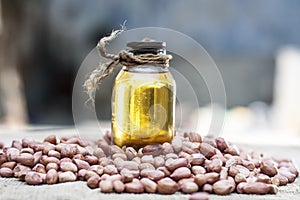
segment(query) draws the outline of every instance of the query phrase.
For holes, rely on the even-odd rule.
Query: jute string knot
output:
[[[141,65],[151,64],[152,65],[159,66],[165,68],[169,67],[169,62],[173,57],[170,55],[161,55],[149,53],[135,55],[131,52],[126,50],[121,50],[117,55],[108,53],[106,50],[106,47],[110,41],[114,40],[117,36],[123,32],[123,28],[122,30],[118,30],[114,31],[108,36],[101,38],[97,45],[97,48],[99,52],[99,55],[105,58],[109,59],[109,61],[101,64],[100,63],[99,67],[92,72],[87,80],[85,81],[84,86],[89,96],[89,101],[95,102],[95,93],[98,86],[103,79],[111,74],[114,69],[119,65],[123,65],[129,68]]]

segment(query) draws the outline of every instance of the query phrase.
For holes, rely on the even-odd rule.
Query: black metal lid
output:
[[[131,42],[127,43],[128,50],[135,53],[155,53],[164,52],[166,47],[166,43],[165,42],[155,41],[140,41],[138,42]]]

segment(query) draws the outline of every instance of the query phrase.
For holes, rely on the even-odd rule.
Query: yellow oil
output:
[[[113,143],[121,147],[124,146],[132,146],[138,148],[150,144],[155,144],[172,141],[174,132],[174,126],[175,93],[176,89],[175,82],[170,72],[148,73],[130,72],[123,69],[116,78],[112,96],[112,123]]]

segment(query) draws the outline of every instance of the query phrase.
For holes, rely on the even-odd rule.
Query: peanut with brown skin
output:
[[[179,159],[175,159],[173,160],[169,163],[168,164],[166,160],[166,167],[171,171],[172,171],[180,167],[187,167],[188,165],[188,160],[184,158],[177,158]]]
[[[188,194],[190,194],[198,191],[199,188],[197,184],[193,182],[189,181],[190,182],[186,182],[182,184],[181,189],[182,192]]]
[[[205,168],[201,166],[195,165],[197,166],[192,166],[191,170],[194,175],[201,174],[205,174],[206,172]]]
[[[6,162],[1,165],[1,168],[8,168],[12,169],[16,166],[16,162],[12,161],[10,162]]]
[[[197,183],[198,186],[201,187],[205,184],[207,183],[207,176],[204,175],[206,174],[197,174],[194,178],[194,182]]]
[[[44,142],[48,142],[55,145],[57,144],[57,139],[55,135],[50,135],[44,139]]]
[[[113,165],[108,165],[103,168],[103,173],[111,175],[115,174],[119,173],[118,172],[117,168]]]
[[[165,162],[164,158],[161,156],[156,156],[154,159],[154,167],[156,168],[164,166]]]
[[[25,180],[25,177],[27,173],[31,171],[31,170],[32,169],[27,166],[21,165],[22,164],[17,164],[17,165],[13,170],[15,178],[16,177],[20,179],[21,180]]]
[[[213,192],[213,186],[212,185],[207,183],[208,184],[204,184],[202,189],[204,192],[211,193]]]
[[[213,159],[211,163],[208,164],[207,169],[208,171],[215,172],[219,173],[220,172],[222,168],[222,164],[223,164],[221,160],[216,158],[217,159]]]
[[[100,177],[98,176],[94,176],[90,177],[87,181],[87,186],[92,189],[98,188],[99,186]]]
[[[157,181],[163,178],[164,178],[165,175],[164,174],[162,171],[149,169],[145,169],[141,171],[140,174],[141,177],[146,177],[154,181]]]
[[[216,144],[218,149],[223,152],[224,150],[228,148],[228,144],[226,140],[225,142],[225,139],[220,137],[217,137],[215,140]]]
[[[73,160],[79,170],[82,169],[86,169],[87,170],[91,167],[89,163],[83,160],[75,159]]]
[[[284,176],[280,174],[278,174],[274,176],[274,178],[278,178],[280,185],[279,183],[280,186],[287,185],[289,181],[288,178],[287,178]]]
[[[44,166],[45,165],[40,164],[35,165],[32,169],[34,171],[35,171],[39,173],[46,174],[46,170]]]
[[[63,172],[58,175],[59,181],[60,183],[67,182],[71,182],[76,181],[77,177],[76,176],[73,172],[69,171],[65,171],[67,172]]]
[[[27,153],[34,154],[34,153],[33,149],[29,148],[22,148],[20,151],[20,153]]]
[[[125,189],[125,185],[122,181],[118,180],[117,180],[113,182],[113,188],[115,192],[120,193],[124,191]]]
[[[99,185],[101,192],[105,193],[109,193],[113,191],[113,184],[111,180],[101,180],[99,183]]]
[[[46,176],[46,180],[45,180],[47,184],[53,184],[57,183],[58,179],[58,174],[56,170],[55,169],[51,169],[47,172]]]
[[[257,176],[257,180],[255,181],[260,182],[261,182],[269,184],[271,183],[271,178],[268,176],[264,174],[258,174]]]
[[[251,194],[258,194],[262,195],[264,194],[268,194],[270,190],[270,186],[267,184],[260,182],[256,182],[254,183],[246,183],[243,187],[242,191],[244,192],[242,193]]]
[[[198,165],[198,166],[203,164],[205,161],[206,160],[205,156],[199,153],[195,154],[190,155],[192,156],[191,159],[192,157],[191,164],[194,165]]]
[[[190,138],[189,139],[189,141],[194,142],[201,143],[202,141],[202,136],[201,138],[200,134],[192,132],[188,132],[190,133],[184,133],[184,137]]]
[[[233,185],[230,181],[226,180],[220,180],[216,182],[213,185],[213,192],[216,194],[221,195],[225,195],[230,194],[233,189],[234,191],[235,185]]]
[[[266,162],[262,162],[260,168],[262,173],[263,173],[271,177],[275,176],[277,174],[277,170],[274,164],[275,163],[273,163],[270,161],[264,161]]]
[[[245,175],[240,173],[236,174],[236,176],[234,178],[235,182],[237,183],[246,182],[247,180]]]
[[[163,194],[173,194],[177,192],[179,188],[177,183],[171,179],[167,177],[162,179],[157,182],[157,189],[158,193]]]
[[[184,178],[189,178],[191,176],[191,172],[189,168],[185,167],[179,167],[181,168],[176,168],[178,169],[174,170],[174,172],[169,176],[173,179],[177,181],[178,180]]]
[[[143,146],[142,152],[144,155],[148,155],[157,156],[161,155],[163,151],[163,148],[161,144],[156,144],[158,145],[148,145],[144,147]]]
[[[217,153],[216,152],[216,151],[214,147],[209,144],[205,143],[201,143],[200,150],[200,151],[205,157],[209,159],[210,158]]]
[[[24,147],[22,147],[22,143],[20,141],[14,140],[13,139],[11,147],[13,147],[19,150],[20,150]]]
[[[17,158],[17,162],[27,166],[32,167],[34,166],[34,156],[32,154],[28,153],[21,153]]]
[[[144,191],[144,187],[142,183],[139,183],[141,182],[137,179],[133,179],[133,181],[125,184],[125,191],[129,193],[143,193]]]
[[[77,167],[74,163],[70,162],[63,162],[61,163],[60,164],[60,169],[64,172],[70,171],[71,172],[77,172],[78,168]]]
[[[166,142],[162,144],[163,152],[163,154],[168,155],[166,154],[173,153],[174,153],[174,150],[171,144],[167,142]]]
[[[189,200],[209,200],[209,194],[205,192],[195,192],[197,193],[193,193],[189,198]]]
[[[14,148],[10,148],[8,149],[6,155],[7,153],[7,160],[10,161],[17,161],[18,155],[19,157],[20,151],[18,149]]]
[[[59,167],[58,166],[56,163],[48,163],[46,166],[46,171],[49,171],[51,169],[55,169],[57,171]]]
[[[146,192],[151,193],[155,193],[157,190],[157,186],[156,182],[153,181],[148,178],[142,178],[140,181],[143,185]]]
[[[7,178],[15,176],[14,175],[14,171],[13,173],[12,169],[6,167],[2,167],[0,170],[0,177],[6,177]]]
[[[132,160],[133,158],[137,156],[137,154],[136,150],[132,147],[127,147],[125,151],[125,153],[127,157],[128,160]]]
[[[26,173],[25,178],[26,183],[30,185],[38,185],[43,183],[43,179],[40,173],[34,172],[31,171],[31,172]]]
[[[207,182],[208,183],[212,184],[219,180],[219,176],[220,176],[218,173],[214,172],[209,172],[211,173],[206,173],[205,175]]]
[[[150,169],[155,170],[155,168],[152,164],[148,163],[141,163],[139,166],[139,170],[141,170],[141,171],[145,169]]]

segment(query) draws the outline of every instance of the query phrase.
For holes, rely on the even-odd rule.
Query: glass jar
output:
[[[124,66],[117,76],[114,84],[112,98],[112,129],[113,143],[121,147],[124,146],[131,146],[138,148],[151,144],[161,144],[172,140],[174,133],[175,112],[176,90],[176,84],[171,74],[168,69],[161,66],[151,65],[138,65],[140,66],[130,67]],[[165,42],[154,42],[132,42],[127,44],[128,50],[132,52],[135,55],[149,53],[161,55],[166,55]]]

